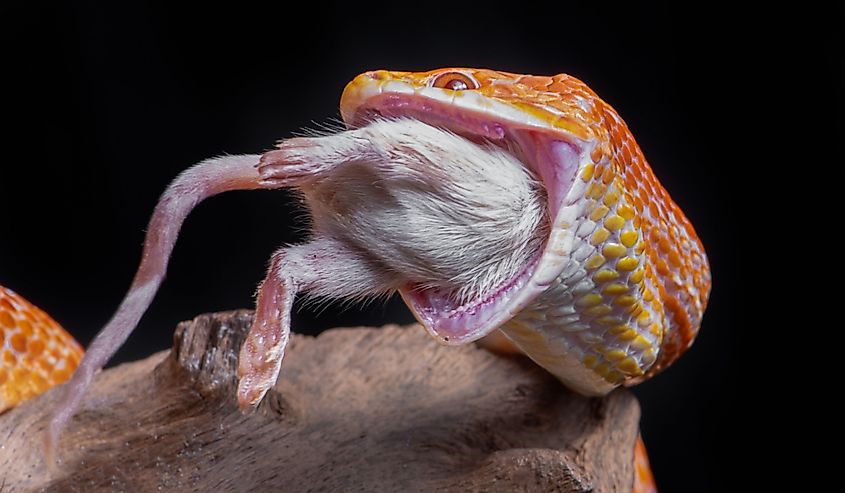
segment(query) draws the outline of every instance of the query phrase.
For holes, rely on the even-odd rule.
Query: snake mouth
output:
[[[572,237],[569,226],[573,221],[566,212],[564,199],[571,187],[585,152],[581,143],[557,130],[522,121],[509,120],[498,115],[462,107],[415,94],[382,92],[361,102],[347,120],[349,127],[359,127],[379,118],[412,118],[450,131],[476,142],[489,142],[507,149],[541,180],[548,198],[551,232],[540,252],[514,277],[475,299],[461,304],[448,292],[411,285],[398,290],[416,318],[433,337],[446,344],[458,345],[479,339],[505,323],[551,285],[561,272],[571,249]]]

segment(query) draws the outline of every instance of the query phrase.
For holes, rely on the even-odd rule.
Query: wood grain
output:
[[[101,372],[60,443],[61,465],[56,471],[46,467],[41,456],[41,437],[57,388],[0,416],[0,491],[419,491],[497,491],[630,492],[633,481],[633,453],[638,431],[639,407],[633,395],[621,389],[604,398],[588,398],[573,394],[527,359],[497,356],[473,346],[439,347],[419,326],[334,329],[315,337],[293,336],[278,383],[255,412],[243,414],[235,403],[237,352],[253,317],[248,310],[202,315],[177,327],[172,350]]]

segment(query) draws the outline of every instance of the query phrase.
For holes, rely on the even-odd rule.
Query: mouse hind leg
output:
[[[266,393],[276,382],[290,334],[290,320],[292,304],[297,293],[307,293],[312,296],[339,298],[363,298],[389,293],[398,288],[400,280],[386,269],[352,248],[332,238],[320,236],[308,243],[279,249],[273,256],[266,276],[259,288],[254,321],[240,352],[238,375],[239,383],[237,395],[239,406],[243,409],[258,405]]]

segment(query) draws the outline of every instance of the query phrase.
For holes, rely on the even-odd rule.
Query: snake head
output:
[[[627,126],[615,111],[581,81],[568,75],[532,76],[482,69],[447,68],[419,73],[380,70],[363,73],[348,84],[341,98],[341,114],[348,127],[357,128],[376,118],[413,118],[451,131],[472,140],[489,142],[507,149],[541,179],[547,193],[550,230],[543,250],[518,275],[470,303],[458,304],[447,295],[409,285],[399,291],[413,313],[430,334],[447,345],[471,342],[500,327],[533,359],[580,392],[591,394],[605,393],[620,383],[635,383],[667,366],[691,345],[697,333],[710,291],[710,274],[706,255],[693,227],[656,178]]]

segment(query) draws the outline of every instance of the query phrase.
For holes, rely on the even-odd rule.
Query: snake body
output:
[[[82,348],[54,319],[10,289],[0,286],[0,413],[69,379],[83,355]]]
[[[431,334],[445,344],[466,344],[499,328],[519,349],[571,388],[586,395],[603,395],[619,385],[633,385],[665,369],[691,345],[698,331],[710,291],[710,274],[706,254],[691,224],[654,175],[630,131],[616,111],[579,80],[568,75],[532,76],[482,69],[449,68],[426,72],[372,71],[360,75],[347,85],[339,105],[344,121],[352,128],[377,118],[415,118],[474,140],[482,140],[514,151],[542,182],[548,197],[550,233],[541,253],[517,277],[479,300],[459,306],[409,285],[399,290],[414,315]],[[54,321],[10,291],[0,289],[0,411],[62,381],[75,365],[82,350]],[[199,199],[231,188],[261,188],[262,183],[232,159],[230,185],[211,187],[184,209],[169,213],[181,220]],[[104,347],[76,384],[62,412],[58,431],[78,402],[94,371],[117,347]],[[155,265],[140,268],[136,283],[160,282],[174,237],[168,235],[164,247],[144,257]],[[638,492],[653,489],[642,443],[637,444]],[[149,291],[127,319],[137,321],[152,296]],[[120,337],[110,337],[119,345],[128,332],[124,326]]]

